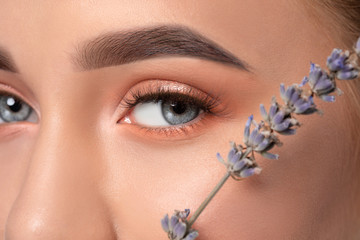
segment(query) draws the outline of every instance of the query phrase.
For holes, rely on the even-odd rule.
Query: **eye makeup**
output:
[[[172,137],[175,136],[188,136],[209,125],[211,120],[226,118],[228,114],[227,109],[221,101],[221,97],[219,95],[213,96],[189,85],[172,81],[162,80],[148,80],[134,86],[123,99],[120,105],[127,110],[126,115],[117,122],[120,123],[125,123],[136,126],[140,131],[153,136],[156,134],[160,136]],[[132,115],[134,108],[140,104],[149,103],[158,103],[161,102],[169,102],[182,103],[185,105],[201,110],[199,114],[192,120],[183,124],[179,124],[163,127],[152,127],[139,124]]]

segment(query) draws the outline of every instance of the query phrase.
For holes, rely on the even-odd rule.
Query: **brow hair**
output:
[[[17,67],[16,67],[7,51],[6,51],[0,47],[0,70],[3,70],[16,73],[17,71]]]
[[[125,64],[154,57],[175,55],[193,57],[209,60],[231,65],[249,72],[249,66],[242,60],[240,60],[231,53],[212,41],[200,34],[184,26],[170,25],[151,27],[129,31],[111,32],[103,34],[91,40],[89,40],[77,46],[75,55],[71,58],[77,70],[84,71],[111,66]]]

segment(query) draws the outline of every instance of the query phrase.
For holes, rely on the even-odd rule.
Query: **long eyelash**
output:
[[[164,85],[156,86],[151,85],[130,92],[132,99],[128,98],[125,98],[123,104],[122,102],[123,107],[130,109],[134,107],[140,103],[152,102],[156,103],[160,101],[179,101],[194,105],[200,108],[206,113],[216,115],[221,114],[213,110],[220,104],[219,97],[213,97],[190,88],[180,90],[172,89],[168,86]]]

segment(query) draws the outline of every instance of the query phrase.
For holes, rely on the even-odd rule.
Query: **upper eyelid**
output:
[[[165,98],[169,100],[182,100],[182,101],[186,100],[195,104],[202,105],[200,104],[204,102],[209,103],[208,96],[204,97],[199,94],[198,95],[194,94],[191,95],[187,93],[178,92],[174,91],[165,91],[159,92],[156,90],[154,91],[145,93],[140,96],[135,96],[136,99],[130,100],[125,99],[126,103],[129,105],[134,106],[139,103],[153,102],[157,102],[164,99]],[[215,104],[215,100],[211,101],[211,104]]]
[[[122,109],[124,100],[128,98],[128,95],[133,95],[132,93],[137,91],[141,93],[147,92],[146,90],[149,88],[156,89],[157,87],[166,85],[166,88],[174,87],[176,89],[181,88],[184,86],[186,90],[181,93],[192,94],[198,92],[212,99],[216,100],[219,106],[216,106],[216,111],[212,112],[215,117],[220,117],[223,119],[234,120],[236,117],[229,106],[229,103],[227,93],[222,89],[210,89],[210,92],[201,87],[201,85],[197,84],[194,85],[190,83],[172,79],[166,78],[148,78],[138,82],[129,89],[128,89],[126,94],[122,97],[118,104],[120,113],[115,115],[121,118],[125,117],[124,113]],[[116,121],[117,123],[119,118],[118,117]],[[154,90],[150,91],[154,93]],[[176,92],[175,90],[170,92]]]
[[[213,96],[196,87],[183,83],[175,81],[163,80],[156,79],[158,80],[148,80],[148,83],[144,82],[140,82],[140,87],[136,87],[137,85],[134,86],[135,89],[130,89],[129,93],[124,96],[120,104],[121,105],[126,108],[130,108],[135,107],[138,103],[151,102],[156,102],[163,99],[167,97],[172,99],[176,95],[180,96],[180,100],[184,100],[186,97],[190,97],[193,103],[203,107],[203,109],[212,114],[212,109],[216,108],[219,103],[219,96]],[[141,85],[145,83],[145,86]],[[130,95],[130,98],[127,96]]]
[[[131,88],[128,92],[133,96],[138,94],[139,95],[144,95],[144,92],[158,92],[160,91],[155,91],[154,89],[158,90],[161,89],[160,93],[161,92],[169,92],[174,93],[172,92],[184,93],[184,95],[192,95],[195,93],[193,92],[198,93],[205,94],[215,99],[219,99],[220,98],[220,94],[215,95],[204,91],[195,86],[190,85],[187,83],[185,83],[177,81],[165,79],[149,79],[139,82]],[[137,87],[137,85],[140,85],[145,84],[144,83],[148,85],[144,86]],[[180,89],[181,87],[182,91],[174,90],[172,89]],[[131,89],[135,87],[135,90]],[[128,96],[126,94],[124,97]],[[146,83],[149,82],[151,83]]]

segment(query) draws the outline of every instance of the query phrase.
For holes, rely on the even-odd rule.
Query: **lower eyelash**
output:
[[[197,123],[193,123],[193,124],[185,126],[171,127],[157,128],[141,127],[140,126],[141,130],[145,131],[146,134],[150,134],[154,133],[163,135],[169,137],[169,136],[180,135],[188,135],[191,130],[196,127]],[[191,129],[189,129],[190,127]]]

